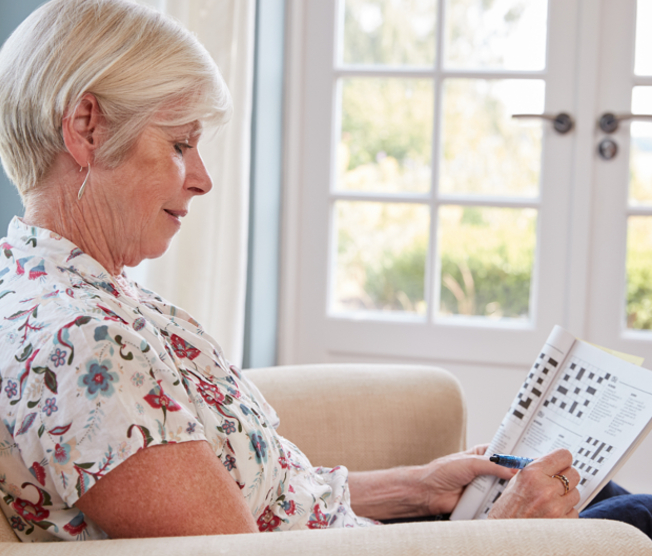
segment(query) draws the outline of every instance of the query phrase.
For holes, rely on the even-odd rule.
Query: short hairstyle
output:
[[[91,93],[96,97],[107,126],[107,141],[95,152],[95,161],[114,167],[119,165],[147,125],[183,125],[197,120],[206,126],[220,125],[228,120],[232,112],[231,97],[217,67],[206,50],[193,35],[174,20],[152,9],[127,0],[51,0],[32,13],[14,32],[0,50],[0,158],[9,178],[16,186],[23,200],[46,174],[58,153],[66,151],[62,131],[63,118],[77,106],[84,94]]]

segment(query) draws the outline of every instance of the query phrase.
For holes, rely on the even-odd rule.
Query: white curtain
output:
[[[190,312],[219,343],[230,360],[240,366],[242,362],[246,285],[251,131],[255,22],[255,0],[139,0],[173,16],[197,36],[215,60],[231,92],[234,104],[234,114],[229,124],[215,135],[201,140],[200,150],[215,186],[208,195],[194,199],[191,210],[167,253],[161,258],[145,262],[130,275],[175,304]]]

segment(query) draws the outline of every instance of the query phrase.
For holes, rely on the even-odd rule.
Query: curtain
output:
[[[246,287],[250,157],[255,25],[255,0],[139,0],[173,16],[197,36],[215,60],[231,92],[234,104],[234,113],[231,122],[216,134],[201,139],[200,150],[215,187],[208,195],[195,198],[190,211],[167,253],[159,259],[146,261],[129,274],[141,283],[192,314],[221,345],[228,359],[238,365],[242,365]]]

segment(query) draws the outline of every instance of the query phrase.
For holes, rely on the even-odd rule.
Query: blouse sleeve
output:
[[[79,317],[53,334],[51,343],[36,350],[21,382],[15,438],[27,467],[35,463],[48,474],[61,498],[70,507],[96,482],[140,449],[154,445],[206,439],[203,428],[197,417],[179,374],[166,357],[140,334],[121,322],[102,320],[92,317]]]

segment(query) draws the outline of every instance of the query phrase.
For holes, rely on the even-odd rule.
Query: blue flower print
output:
[[[226,420],[228,421],[225,421],[222,427],[225,434],[229,435],[235,433],[236,429],[235,424],[231,421]]]
[[[188,434],[192,434],[195,432],[196,424],[197,423],[190,422],[189,421],[186,429],[186,433]]]
[[[257,463],[262,463],[267,461],[267,447],[266,443],[263,438],[261,433],[257,431],[249,434],[251,446],[255,454],[255,458]]]
[[[17,530],[22,532],[25,528],[25,524],[20,517],[16,516],[12,516],[11,519],[11,524],[12,528]]]
[[[223,464],[228,471],[230,471],[236,468],[236,459],[232,456],[228,454],[225,457]]]
[[[58,367],[64,364],[66,359],[67,352],[58,348],[54,351],[56,352],[51,355],[50,359],[53,363],[55,367]]]
[[[55,398],[50,398],[46,399],[45,404],[43,410],[46,414],[49,417],[53,413],[57,411],[58,411],[58,407],[56,406],[56,402]]]
[[[242,412],[245,416],[250,414],[250,411],[248,407],[243,404],[241,404],[240,407]]]
[[[87,363],[87,373],[79,377],[78,382],[78,386],[86,389],[86,395],[88,399],[93,400],[100,394],[105,397],[110,397],[115,391],[113,383],[118,382],[119,378],[117,374],[110,371],[112,364],[110,360],[100,362],[93,360]]]
[[[17,395],[17,388],[18,386],[16,382],[10,380],[9,379],[5,388],[5,391],[10,399]]]

